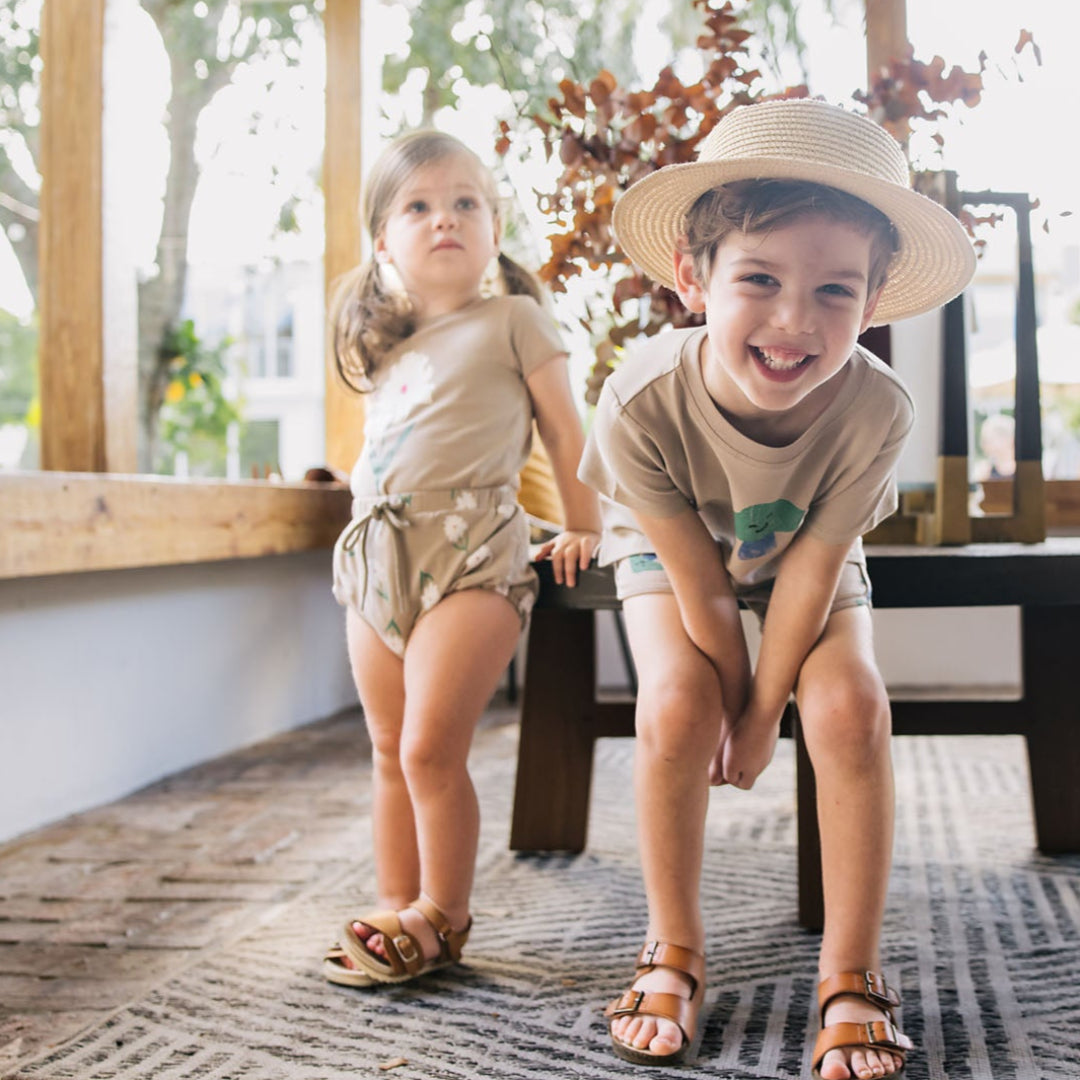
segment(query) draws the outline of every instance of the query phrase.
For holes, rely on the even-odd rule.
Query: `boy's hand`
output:
[[[771,761],[779,735],[780,718],[756,713],[751,705],[728,730],[727,737],[722,739],[716,757],[710,769],[710,779],[719,773],[722,783],[729,783],[737,788],[748,790]]]
[[[600,533],[589,530],[578,530],[568,529],[543,545],[536,554],[536,559],[550,558],[556,583],[572,587],[576,585],[578,569],[587,569],[600,542]]]

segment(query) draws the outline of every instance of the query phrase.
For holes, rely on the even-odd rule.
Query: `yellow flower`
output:
[[[197,372],[191,372],[188,379],[189,385],[194,388],[202,385],[204,381],[202,376]]]
[[[182,381],[175,379],[168,384],[165,393],[165,401],[170,404],[175,404],[181,401],[185,394],[185,388]]]

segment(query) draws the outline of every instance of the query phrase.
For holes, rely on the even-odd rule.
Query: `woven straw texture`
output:
[[[762,103],[735,109],[703,140],[697,162],[663,168],[632,185],[616,204],[613,223],[617,240],[633,261],[655,280],[674,288],[673,256],[686,211],[701,194],[716,186],[738,180],[780,177],[818,182],[853,194],[882,211],[894,224],[901,243],[871,324],[881,325],[937,308],[963,291],[975,270],[974,250],[962,226],[945,208],[910,189],[907,163],[899,145],[879,124],[823,102],[798,99]]]

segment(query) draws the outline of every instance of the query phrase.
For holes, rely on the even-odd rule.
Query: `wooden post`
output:
[[[883,70],[888,70],[892,61],[906,58],[908,47],[906,28],[906,0],[865,0],[866,35],[867,43],[867,86],[871,89]]]
[[[105,0],[49,0],[43,5],[40,50],[43,63],[41,83],[41,163],[39,308],[40,314],[39,358],[42,417],[41,464],[47,470],[103,472],[109,468],[106,444],[106,364],[103,341],[102,206],[102,161],[103,57]]]
[[[362,225],[358,216],[362,180],[361,137],[362,126],[361,21],[362,0],[327,0],[324,14],[327,55],[326,92],[326,127],[323,175],[326,232],[324,268],[327,305],[332,301],[335,287],[340,277],[358,264],[362,254]],[[363,435],[363,399],[343,384],[334,367],[331,335],[328,328],[326,348],[325,440],[327,465],[349,471],[359,453]]]

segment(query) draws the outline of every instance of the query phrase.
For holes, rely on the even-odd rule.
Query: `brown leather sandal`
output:
[[[901,1059],[902,1067],[907,1052],[913,1048],[913,1042],[896,1027],[894,1010],[901,1005],[899,994],[888,985],[883,975],[874,971],[840,973],[826,978],[818,986],[818,998],[822,1027],[816,1039],[813,1054],[813,1072],[815,1077],[820,1077],[819,1069],[825,1055],[831,1050],[845,1048],[857,1048],[886,1051]],[[882,1010],[884,1019],[866,1022],[839,1022],[825,1026],[824,1019],[827,1007],[832,1000],[841,995],[859,995]]]
[[[670,993],[637,990],[632,987],[607,1006],[604,1014],[608,1021],[614,1052],[620,1058],[639,1065],[656,1066],[679,1064],[684,1060],[694,1039],[705,990],[705,957],[684,947],[658,941],[645,943],[636,961],[634,982],[647,973],[657,968],[669,968],[689,978],[691,993],[689,998]],[[619,1017],[650,1016],[670,1020],[678,1026],[683,1036],[683,1042],[679,1049],[669,1054],[657,1054],[634,1047],[616,1038],[611,1029],[611,1022]]]
[[[366,973],[349,966],[345,962],[348,955],[339,943],[335,943],[326,952],[323,959],[323,974],[328,981],[335,984],[352,987],[368,987],[374,985],[375,981]]]
[[[350,977],[330,979],[348,985],[368,985],[358,979],[360,975],[374,983],[402,983],[458,962],[471,928],[471,920],[462,930],[454,930],[442,912],[426,898],[420,898],[408,906],[419,911],[435,930],[440,949],[435,957],[425,960],[420,942],[403,927],[397,911],[381,911],[365,915],[345,924],[339,948],[354,966],[350,969],[328,953],[325,963],[334,963],[335,971],[348,972]],[[386,954],[385,958],[374,953],[352,927],[355,921],[382,935]],[[328,978],[332,974],[323,967]]]

